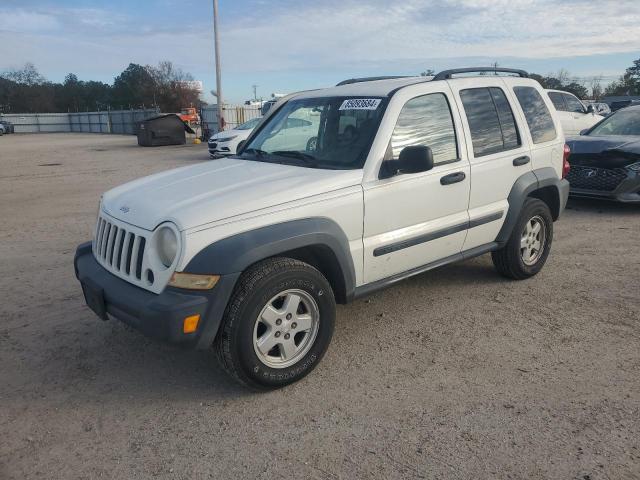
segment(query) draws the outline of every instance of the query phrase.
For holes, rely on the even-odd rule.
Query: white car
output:
[[[548,89],[547,92],[557,112],[563,128],[565,135],[570,136],[579,135],[581,131],[588,129],[603,119],[603,116],[596,114],[593,106],[586,107],[581,100],[571,93],[557,90],[552,90]]]
[[[208,141],[208,150],[211,158],[218,158],[222,156],[226,156],[236,154],[239,146],[251,133],[254,128],[261,121],[261,116],[250,120],[242,124],[231,130],[222,131],[211,136]]]
[[[334,331],[337,303],[346,303],[427,270],[490,252],[497,272],[512,279],[525,279],[538,273],[547,260],[552,243],[554,223],[563,212],[569,191],[567,149],[558,117],[542,87],[520,70],[498,69],[505,74],[469,76],[472,72],[496,72],[491,68],[446,70],[431,78],[353,79],[330,88],[293,94],[277,103],[246,141],[242,154],[161,173],[116,187],[102,195],[93,240],[78,246],[74,264],[87,303],[100,318],[114,317],[151,336],[194,348],[214,348],[224,368],[241,383],[262,390],[281,387],[304,377],[322,360]]]

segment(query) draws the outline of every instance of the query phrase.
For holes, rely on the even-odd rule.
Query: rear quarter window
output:
[[[514,87],[514,92],[524,113],[534,144],[543,143],[555,139],[557,135],[552,117],[542,97],[535,88],[521,86],[519,87]]]

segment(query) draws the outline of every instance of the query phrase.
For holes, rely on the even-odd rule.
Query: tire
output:
[[[553,237],[553,221],[550,210],[546,203],[536,198],[526,198],[519,218],[505,246],[499,250],[492,252],[492,259],[495,267],[500,274],[508,278],[519,280],[525,279],[537,274],[542,269],[549,255]],[[537,234],[535,228],[539,229]]]
[[[220,330],[214,344],[220,363],[231,376],[244,385],[257,390],[270,390],[280,388],[299,380],[312,371],[325,354],[333,334],[335,319],[335,299],[330,284],[320,272],[306,263],[293,259],[277,257],[257,263],[242,274],[226,309]]]
[[[316,151],[317,149],[317,143],[318,137],[311,137],[307,142],[306,147],[306,151]]]

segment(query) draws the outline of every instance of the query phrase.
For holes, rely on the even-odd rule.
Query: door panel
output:
[[[402,175],[382,181],[377,185],[366,188],[364,193],[365,211],[364,245],[365,265],[365,282],[371,282],[418,267],[460,252],[466,233],[468,221],[467,209],[470,184],[470,168],[466,162],[458,161],[459,165],[444,165],[422,174]],[[465,175],[465,180],[449,185],[441,185],[441,177],[462,171]]]
[[[471,185],[469,207],[470,228],[463,245],[463,250],[471,249],[494,241],[503,223],[508,207],[507,198],[516,179],[523,174],[531,170],[531,162],[513,161],[531,155],[528,138],[522,134],[527,130],[524,120],[514,106],[514,101],[508,87],[500,77],[488,78],[474,78],[465,79],[460,78],[450,83],[461,112],[471,170]],[[514,123],[517,130],[516,140],[514,143],[513,130]],[[494,114],[490,114],[491,108],[495,108]],[[476,94],[477,90],[486,90]],[[500,147],[502,137],[502,150]]]
[[[468,205],[470,186],[470,168],[466,156],[459,117],[450,89],[444,81],[435,85],[427,83],[403,89],[392,97],[376,139],[377,145],[387,145],[384,156],[387,161],[397,159],[402,148],[412,145],[427,145],[433,150],[435,166],[430,171],[413,174],[397,174],[390,178],[379,179],[379,166],[375,177],[363,183],[365,208],[363,244],[364,254],[364,281],[368,283],[410,270],[461,252],[468,225]]]
[[[563,111],[558,111],[557,113],[561,123],[565,136],[575,135],[578,133],[573,114],[571,112]]]

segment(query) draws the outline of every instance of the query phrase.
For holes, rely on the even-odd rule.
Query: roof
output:
[[[333,87],[322,89],[299,92],[292,97],[313,98],[331,96],[365,96],[367,95],[375,97],[387,96],[396,90],[412,85],[431,81],[454,80],[453,75],[464,74],[469,74],[478,72],[501,73],[510,75],[498,75],[503,79],[512,78],[514,73],[521,78],[528,78],[528,74],[524,70],[519,70],[503,68],[481,67],[473,67],[448,70],[441,72],[434,76],[384,77],[374,77],[346,80]],[[470,78],[468,76],[459,78]]]
[[[313,91],[301,92],[301,96],[308,98],[332,96],[360,96],[364,95],[379,96],[386,96],[396,89],[415,84],[429,81],[434,77],[415,76],[417,77],[411,77],[395,78],[362,82],[341,85]]]

